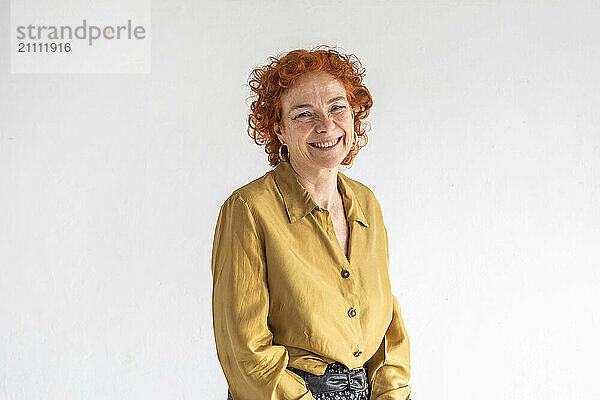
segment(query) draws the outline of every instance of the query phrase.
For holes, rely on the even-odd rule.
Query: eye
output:
[[[335,105],[332,107],[332,111],[338,111],[342,109],[344,109],[347,107],[343,105]]]
[[[308,111],[304,111],[306,112],[303,112],[299,114],[295,117],[293,118],[294,120],[301,117],[306,117],[310,116],[310,113]]]

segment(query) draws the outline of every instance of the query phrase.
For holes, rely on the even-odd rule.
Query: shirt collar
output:
[[[281,162],[274,168],[274,175],[277,186],[283,198],[290,223],[297,221],[305,216],[318,206],[309,193],[299,181],[290,163],[288,161]],[[342,173],[338,171],[337,180],[348,221],[359,221],[363,226],[368,227],[368,223],[361,205],[353,191],[348,184],[347,177]]]

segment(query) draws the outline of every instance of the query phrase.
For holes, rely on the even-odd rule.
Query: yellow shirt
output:
[[[398,301],[392,293],[388,272],[389,255],[387,234],[379,204],[370,188],[338,171],[337,180],[350,230],[347,258],[340,246],[328,211],[319,207],[298,180],[289,162],[282,162],[261,177],[233,191],[221,207],[214,237],[211,266],[213,281],[213,323],[217,355],[232,394],[236,400],[314,400],[301,377],[286,368],[290,366],[318,375],[324,374],[327,364],[337,360],[352,370],[366,363],[372,400],[405,400],[410,397],[409,374],[409,341],[401,316]]]

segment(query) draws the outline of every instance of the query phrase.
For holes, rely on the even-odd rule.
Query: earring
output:
[[[282,143],[279,148],[279,157],[282,162],[288,161],[289,159],[289,149],[287,145],[283,143]],[[284,158],[282,153],[282,149],[285,145],[286,149],[287,156]]]

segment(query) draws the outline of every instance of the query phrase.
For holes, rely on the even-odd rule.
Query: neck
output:
[[[340,197],[337,186],[338,166],[331,168],[308,169],[295,165],[293,161],[289,161],[299,181],[309,193],[311,197],[320,207],[331,211],[338,204]]]

